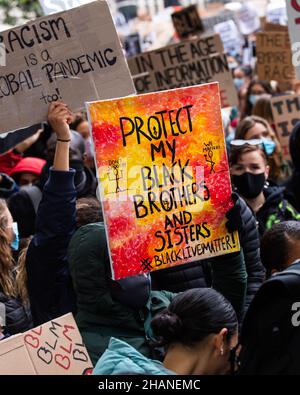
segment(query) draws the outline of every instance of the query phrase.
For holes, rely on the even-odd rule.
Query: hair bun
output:
[[[167,310],[156,316],[152,321],[152,328],[155,334],[159,339],[162,344],[167,344],[178,340],[180,341],[182,337],[183,333],[183,325],[181,320],[179,316]]]

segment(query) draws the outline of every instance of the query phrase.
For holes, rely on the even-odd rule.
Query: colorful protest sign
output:
[[[256,34],[256,44],[257,66],[257,72],[259,79],[269,81],[273,80],[278,81],[280,89],[283,91],[291,89],[291,84],[295,77],[295,71],[292,62],[292,57],[290,41],[288,32],[275,32],[271,31],[269,32],[261,32]]]
[[[179,43],[164,47],[153,51],[145,52],[135,57],[128,59],[128,64],[133,77],[137,93],[145,93],[171,89],[216,81],[220,83],[222,107],[236,106],[238,102],[236,90],[233,83],[231,72],[228,65],[226,54],[223,53],[223,47],[219,35],[215,35],[189,40],[185,40]]]
[[[9,338],[0,342],[0,374],[18,375],[76,375],[91,374],[93,367],[87,351],[74,319],[71,313],[69,313],[24,333]]]
[[[221,118],[219,89],[216,83],[107,101],[86,103],[94,142],[103,209],[109,246],[113,278],[118,279],[210,257],[225,254],[239,250],[239,242],[237,233],[227,233],[225,214],[232,205],[231,198],[231,187]]]
[[[194,34],[202,33],[204,30],[201,19],[199,15],[198,10],[196,5],[192,5],[181,10],[176,12],[171,15],[175,30],[180,38],[187,38],[189,35]]]
[[[282,147],[283,155],[284,159],[290,160],[289,143],[290,135],[294,126],[300,121],[300,96],[295,94],[291,95],[286,95],[274,97],[272,99],[272,111],[277,134],[280,141]]]
[[[237,27],[237,26],[233,20],[228,20],[230,21],[223,22],[214,26],[214,31],[219,34],[223,43],[224,48],[225,52],[229,53],[229,54],[233,52],[238,53],[242,52],[242,47],[244,43],[244,41]]]
[[[300,29],[300,2],[295,0],[286,0],[286,4],[288,17],[288,24],[289,34],[291,39],[292,45],[292,50],[293,54],[292,61],[295,68],[298,80],[300,80],[300,39],[299,35]]]
[[[22,26],[0,33],[0,42],[4,42],[6,49],[6,67],[0,67],[0,114],[1,120],[0,133],[39,123],[45,120],[50,102],[60,99],[65,101],[74,112],[83,107],[86,100],[93,100],[124,96],[134,93],[134,87],[110,13],[107,3],[101,0],[64,12],[41,18]]]

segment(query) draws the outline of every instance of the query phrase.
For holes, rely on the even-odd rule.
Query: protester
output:
[[[28,248],[26,258],[26,265],[28,281],[28,289],[34,326],[40,325],[69,312],[76,312],[75,299],[67,264],[67,248],[72,235],[76,228],[75,218],[76,202],[76,190],[74,184],[76,173],[75,169],[69,169],[69,159],[71,140],[71,132],[68,125],[73,115],[64,103],[53,103],[49,106],[48,119],[56,136],[56,147],[53,165],[49,170],[49,177],[44,186],[42,199],[38,209],[36,220],[36,232]]]
[[[4,173],[0,173],[0,198],[3,199],[7,199],[15,193],[18,192],[19,188],[13,179],[6,174]]]
[[[241,119],[243,119],[247,116],[251,116],[253,107],[260,96],[264,94],[274,95],[274,91],[268,81],[263,81],[256,79],[258,78],[253,78],[251,82],[248,87],[247,93],[246,94],[244,107],[241,111]]]
[[[95,366],[94,374],[120,374],[128,372],[132,374],[169,374],[192,375],[211,375],[226,374],[231,372],[230,358],[236,348],[238,337],[238,324],[236,315],[230,303],[220,294],[212,289],[203,288],[188,290],[178,295],[173,299],[168,308],[156,316],[151,323],[154,333],[158,340],[160,345],[165,347],[165,355],[163,363],[147,359],[127,344],[113,338],[110,342],[108,348]]]
[[[291,176],[284,184],[286,188],[286,197],[290,204],[296,208],[296,210],[300,212],[300,123],[297,123],[292,132],[290,138],[289,145],[289,149],[293,166],[293,172]]]
[[[15,181],[19,187],[30,186],[39,181],[39,176],[40,176],[43,168],[46,162],[45,160],[39,158],[29,157],[21,159],[21,160],[12,170],[10,174]]]
[[[270,186],[267,181],[270,169],[264,149],[259,145],[251,145],[251,140],[239,147],[234,147],[231,152],[230,161],[230,171],[233,184],[237,192],[242,196],[253,211],[257,219],[260,236],[262,236],[266,230],[271,228],[274,224],[291,219],[300,220],[300,216],[296,210],[284,199],[284,187]]]
[[[272,96],[268,94],[264,94],[259,96],[253,107],[251,115],[259,117],[263,119],[269,123],[273,130],[274,131],[275,130],[273,113],[272,112],[272,107],[271,100]]]
[[[40,136],[43,131],[44,130],[40,129],[38,131],[23,141],[20,142],[7,152],[0,155],[0,172],[10,175],[12,170],[22,159],[25,152],[30,149],[30,147],[36,143],[40,137]]]
[[[268,157],[268,161],[270,168],[269,179],[275,183],[282,182],[286,178],[288,170],[286,164],[283,160],[282,155],[282,151],[281,146],[277,138],[275,133],[272,129],[270,125],[265,119],[255,116],[250,116],[243,119],[238,125],[236,130],[235,139],[240,140],[246,140],[259,139],[263,140],[263,145],[266,153]]]
[[[92,361],[95,364],[107,347],[111,336],[125,341],[130,344],[144,355],[148,357],[153,356],[153,349],[150,343],[151,334],[150,327],[150,322],[156,313],[168,305],[174,294],[162,291],[151,291],[150,276],[135,276],[116,281],[111,280],[111,270],[104,223],[96,223],[81,227],[75,234],[70,242],[68,260],[77,302],[77,308],[76,321]]]
[[[31,187],[25,190],[21,190],[10,198],[8,204],[14,219],[19,225],[20,238],[27,237],[35,233],[35,225],[36,213],[42,197],[42,191],[48,178],[49,170],[53,164],[56,142],[55,132],[47,142],[47,161],[42,171],[39,181]],[[95,196],[96,184],[96,180],[91,170],[84,166],[85,147],[83,138],[76,132],[72,130],[71,134],[70,151],[70,167],[76,170],[74,181],[76,186],[77,198],[91,196]]]
[[[245,88],[247,89],[251,81],[251,77],[252,73],[251,67],[247,66],[238,66],[233,72],[234,85],[238,91],[239,92]]]
[[[25,300],[22,300],[18,291],[23,290],[26,285],[16,279],[18,267],[15,263],[13,256],[13,251],[18,251],[19,247],[17,224],[15,224],[4,200],[0,200],[0,290],[1,322],[4,318],[5,325],[0,331],[5,336],[12,335],[29,330],[32,326],[31,316],[29,308]]]
[[[249,308],[243,324],[241,336],[240,374],[255,375],[291,375],[300,374],[299,351],[300,328],[299,323],[300,273],[300,223],[295,221],[289,221],[277,224],[265,233],[261,245],[262,260],[266,267],[268,275],[274,274],[269,280],[265,282],[257,293]]]

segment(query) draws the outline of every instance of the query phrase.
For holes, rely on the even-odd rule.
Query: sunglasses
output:
[[[232,140],[230,143],[231,146],[237,148],[242,147],[247,145],[254,146],[262,146],[263,148],[263,140],[259,139],[245,140],[239,139],[235,139],[237,140]]]

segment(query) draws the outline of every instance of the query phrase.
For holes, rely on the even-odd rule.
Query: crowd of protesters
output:
[[[22,332],[69,312],[73,313],[94,367],[94,374],[241,374],[268,373],[272,374],[299,373],[300,329],[291,325],[292,302],[300,298],[300,122],[290,132],[290,161],[284,160],[278,132],[275,127],[271,109],[271,97],[286,93],[279,90],[275,81],[260,81],[250,65],[241,63],[237,57],[232,73],[239,100],[239,106],[231,109],[230,117],[223,116],[232,185],[234,206],[227,213],[227,231],[238,231],[241,248],[240,252],[186,264],[116,281],[112,279],[107,240],[100,203],[96,195],[97,184],[93,147],[85,114],[73,114],[66,103],[54,102],[49,107],[47,123],[34,127],[22,140],[2,149],[0,157],[0,304],[5,306],[6,323],[0,326],[0,339]]]

